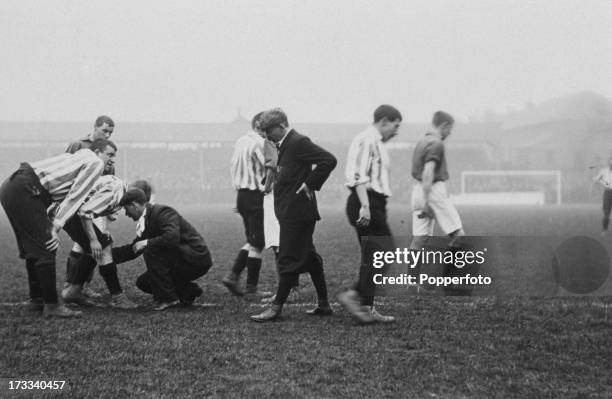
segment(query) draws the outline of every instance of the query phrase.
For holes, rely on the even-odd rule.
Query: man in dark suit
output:
[[[309,138],[290,128],[287,117],[283,111],[277,108],[265,112],[260,118],[260,128],[266,132],[267,138],[276,143],[279,149],[276,180],[274,186],[274,209],[280,225],[280,237],[278,258],[279,280],[276,296],[270,307],[260,314],[251,316],[252,320],[260,322],[270,321],[278,318],[290,292],[301,273],[309,273],[318,296],[318,306],[306,313],[313,315],[331,315],[332,311],[329,304],[322,260],[313,243],[313,235],[316,223],[320,218],[314,191],[319,190],[337,164],[336,158],[332,154],[311,142]]]
[[[192,281],[207,273],[212,265],[212,258],[202,236],[174,209],[165,205],[149,204],[143,191],[137,188],[130,188],[119,204],[125,208],[126,215],[136,221],[140,221],[137,236],[133,243],[113,249],[113,258],[117,264],[134,259],[142,253],[148,270],[136,280],[137,287],[143,291],[152,294],[155,302],[154,310],[163,310],[181,304],[185,306],[191,305],[195,299],[203,293],[202,289]]]

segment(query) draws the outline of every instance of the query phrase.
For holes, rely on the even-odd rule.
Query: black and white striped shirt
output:
[[[102,175],[95,183],[93,188],[88,195],[84,202],[79,209],[77,213],[79,216],[91,219],[103,216],[108,216],[118,212],[122,207],[118,205],[126,190],[126,185],[121,179],[113,175]]]
[[[351,188],[365,183],[367,189],[386,196],[392,196],[390,185],[390,158],[386,147],[382,141],[382,137],[379,131],[371,124],[367,129],[357,135],[353,140],[349,148],[347,162],[345,172],[346,186]]]
[[[62,227],[68,219],[76,213],[85,200],[104,170],[104,163],[95,153],[88,149],[82,149],[73,154],[66,153],[40,161],[30,163],[41,184],[49,193],[53,201],[60,202],[55,216],[54,223]]]
[[[231,172],[232,184],[236,190],[242,189],[257,190],[264,191],[264,186],[262,182],[265,175],[265,161],[263,153],[264,139],[255,132],[251,131],[237,139],[231,162]]]

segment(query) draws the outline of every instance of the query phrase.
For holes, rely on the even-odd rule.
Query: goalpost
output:
[[[456,203],[471,204],[536,204],[540,205],[551,203],[558,205],[562,205],[562,176],[560,171],[556,170],[482,170],[478,171],[461,171],[461,193],[453,198]]]

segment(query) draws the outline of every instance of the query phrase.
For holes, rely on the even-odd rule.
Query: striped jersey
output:
[[[264,140],[257,132],[250,131],[237,140],[231,162],[231,173],[232,183],[235,189],[264,190],[263,180],[265,175],[265,161],[263,153]]]
[[[104,167],[104,163],[95,153],[88,149],[82,149],[73,154],[66,153],[40,161],[30,163],[41,184],[51,196],[52,201],[60,202],[54,220],[59,226],[63,226],[67,220],[77,212],[94,186],[95,183],[102,174]]]
[[[70,143],[65,152],[73,154],[82,149],[86,149],[90,148],[91,144],[94,142],[87,136],[84,138]],[[113,165],[110,169],[103,172],[103,175],[115,175],[115,166]]]
[[[126,186],[122,180],[115,176],[111,175],[102,175],[95,183],[93,188],[77,212],[79,216],[91,219],[103,216],[109,216],[119,211],[121,207],[119,203],[126,191]]]
[[[346,185],[349,189],[358,185],[365,184],[367,189],[386,196],[392,196],[390,185],[390,158],[386,147],[382,141],[382,137],[379,131],[371,124],[367,129],[357,135],[353,140],[349,148],[347,162],[345,171]]]

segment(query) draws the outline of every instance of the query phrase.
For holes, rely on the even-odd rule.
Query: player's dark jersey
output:
[[[425,164],[430,161],[434,161],[436,165],[434,171],[434,182],[441,181],[445,181],[449,178],[445,156],[445,149],[443,140],[442,140],[431,133],[426,133],[424,137],[420,139],[416,146],[413,154],[411,175],[418,181],[422,181],[422,176]]]
[[[69,144],[68,148],[66,150],[67,153],[71,153],[72,154],[83,148],[90,148],[92,141],[88,138],[90,137],[85,137],[84,139],[78,140],[73,142]]]

